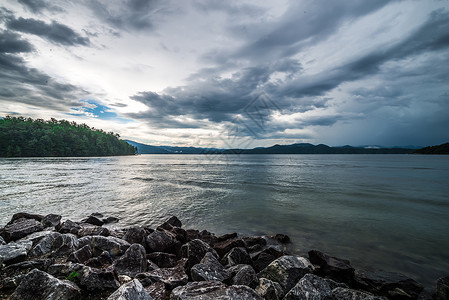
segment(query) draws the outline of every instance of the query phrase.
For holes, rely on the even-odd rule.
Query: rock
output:
[[[299,300],[306,299],[321,300],[319,299],[328,300],[333,300],[332,292],[329,286],[326,281],[322,278],[312,274],[307,274],[302,277],[292,289],[285,295],[284,300]]]
[[[63,233],[70,233],[76,235],[78,234],[78,232],[81,228],[82,227],[78,224],[70,220],[67,220],[61,224],[56,229],[58,232]]]
[[[174,267],[177,263],[177,259],[176,255],[162,252],[152,252],[154,253],[147,254],[147,258],[154,262],[158,267],[163,268],[169,268]]]
[[[147,234],[146,230],[142,227],[130,227],[125,234],[122,239],[126,241],[131,244],[137,243],[143,245],[141,246],[145,246],[145,239],[147,235]]]
[[[260,249],[264,246],[267,245],[267,241],[263,237],[257,236],[253,237],[244,237],[243,240],[244,241],[247,248],[254,248],[255,246]]]
[[[212,246],[217,242],[217,238],[214,234],[207,231],[208,230],[202,230],[204,231],[199,232],[199,239],[203,241],[211,246]]]
[[[151,271],[161,268],[153,262],[151,260],[147,259],[147,271]],[[148,253],[147,256],[148,258]],[[170,266],[173,267],[175,266]]]
[[[215,243],[213,246],[213,247],[216,251],[221,258],[233,248],[238,247],[245,247],[245,243],[241,239],[233,238],[235,239],[230,239]]]
[[[162,282],[165,284],[166,288],[171,290],[176,287],[181,286],[187,284],[188,280],[188,276],[185,272],[183,264],[186,260],[182,261],[176,266],[172,268],[162,268],[151,271],[143,274],[139,274],[139,276],[144,276],[150,279],[154,282]]]
[[[123,285],[107,298],[107,300],[153,300],[153,299],[143,287],[141,283],[137,280],[136,279],[134,280],[129,282]]]
[[[43,226],[46,227],[56,227],[60,225],[60,221],[62,217],[62,216],[54,214],[50,214],[43,217],[42,222]]]
[[[333,298],[336,300],[381,300],[386,298],[375,296],[369,293],[351,289],[347,288],[338,287],[332,290]]]
[[[215,280],[223,282],[230,280],[230,275],[228,271],[223,267],[217,259],[211,252],[207,252],[204,257],[199,264],[194,265],[191,269],[191,276],[194,281],[211,281]]]
[[[331,279],[327,278],[325,278],[326,281],[331,289],[332,290],[338,287],[345,288],[349,288],[347,284],[339,282],[337,282]]]
[[[116,223],[119,222],[119,218],[114,217],[110,216],[106,218],[104,218],[101,220],[105,223],[104,224]]]
[[[33,247],[29,253],[29,257],[33,257],[50,256],[57,257],[71,254],[73,252],[79,247],[78,239],[72,234],[61,234],[57,232],[53,232],[43,238]]]
[[[218,281],[204,281],[202,282],[190,282],[184,286],[181,286],[174,289],[170,297],[171,300],[214,300],[218,299],[223,300],[263,300],[255,291],[250,288],[246,286],[233,286],[227,287],[222,283]]]
[[[196,264],[200,263],[200,262],[207,252],[211,252],[214,256],[218,257],[218,255],[214,249],[209,245],[203,241],[198,239],[195,239],[183,245],[181,249],[182,257],[187,258],[187,263],[186,267],[189,272],[191,268],[191,267]]]
[[[284,244],[286,244],[290,242],[290,237],[284,234],[277,234],[274,236],[274,240],[275,239],[281,243]]]
[[[43,218],[43,216],[38,214],[32,214],[21,212],[13,215],[11,219],[8,223],[7,225],[9,225],[15,223],[17,220],[22,219],[31,219],[41,222]]]
[[[69,256],[69,260],[76,263],[81,263],[83,264],[92,257],[92,251],[90,245],[85,245],[85,246],[79,249],[74,252]]]
[[[123,256],[122,256],[113,262],[114,268],[119,275],[126,275],[131,277],[135,277],[139,273],[145,272],[147,269],[147,264],[146,253],[145,249],[142,245],[138,244],[132,244],[126,251]]]
[[[103,251],[99,256],[88,259],[85,263],[85,265],[90,267],[97,268],[105,268],[110,266],[113,262],[113,260],[111,256],[108,251]]]
[[[174,253],[175,251],[174,246],[176,245],[176,241],[174,237],[166,232],[167,231],[162,231],[156,230],[147,236],[146,240],[146,244],[148,252],[161,252]]]
[[[54,259],[38,259],[30,261],[25,261],[9,265],[4,269],[8,271],[14,271],[22,273],[27,273],[33,269],[38,269],[43,271],[47,270],[50,265],[54,263]]]
[[[102,216],[101,214],[101,217],[98,217],[94,215],[91,215],[85,219],[82,220],[82,223],[86,223],[98,226],[101,226],[105,223],[101,220]]]
[[[234,239],[238,237],[238,234],[235,232],[231,233],[225,234],[224,235],[217,237],[216,242],[219,243],[217,242],[222,242],[228,240]]]
[[[259,281],[257,277],[256,273],[252,267],[249,265],[241,264],[229,268],[226,270],[230,273],[231,277],[231,284],[234,285],[245,285],[254,288],[259,284]]]
[[[118,279],[116,275],[111,268],[105,269],[97,269],[85,266],[80,274],[80,285],[89,291],[99,291],[110,290],[119,288],[120,284],[119,285]]]
[[[19,275],[11,277],[4,278],[4,279],[0,281],[0,286],[1,286],[3,290],[12,289],[18,288],[16,287],[19,286],[22,280],[26,275],[27,274],[19,274]]]
[[[28,252],[31,248],[32,246],[32,242],[30,241],[24,241],[18,243],[14,242],[4,245],[0,245],[0,267],[3,263],[8,264],[12,264],[25,259],[27,256]]]
[[[111,234],[110,233],[109,229],[99,226],[94,225],[87,223],[82,223],[80,224],[79,224],[81,228],[79,229],[77,234],[78,236],[79,237],[90,236],[99,235],[104,236],[108,236]]]
[[[439,300],[448,299],[449,299],[449,276],[445,277],[438,279],[437,284],[435,296],[435,299]]]
[[[423,289],[423,286],[414,280],[405,276],[404,275],[390,272],[380,271],[372,272],[357,270],[354,277],[354,282],[356,286],[371,293],[391,298],[401,298],[416,299]]]
[[[120,285],[122,285],[129,282],[133,280],[132,278],[126,275],[119,275],[118,278]]]
[[[81,291],[75,284],[69,281],[56,279],[56,278],[40,270],[34,269],[23,278],[20,284],[9,299],[13,300],[31,299],[38,300],[62,300],[81,299]]]
[[[259,280],[259,284],[255,289],[255,290],[259,296],[260,295],[263,299],[268,300],[281,300],[284,295],[283,289],[282,288],[279,283],[270,280],[265,278],[260,278]]]
[[[272,247],[268,247],[252,255],[252,264],[256,272],[260,272],[276,259],[282,256],[283,253],[277,250],[276,248]]]
[[[156,283],[151,284],[146,287],[145,288],[145,289],[153,299],[158,300],[169,300],[170,296],[170,291],[168,291],[165,287],[164,283],[160,282],[156,282]]]
[[[180,227],[182,227],[182,223],[181,222],[176,216],[173,216],[171,217],[165,222],[173,226]]]
[[[46,228],[45,230],[41,231],[35,232],[20,239],[15,242],[27,241],[31,241],[33,245],[33,247],[43,238],[54,232],[55,232],[53,228]]]
[[[17,240],[37,231],[42,231],[44,228],[42,224],[38,221],[34,219],[26,219],[22,218],[14,221],[14,223],[9,224],[4,228],[3,233],[3,238],[8,242]]]
[[[319,275],[328,277],[340,282],[351,283],[354,275],[354,268],[351,266],[349,261],[327,255],[319,251],[315,250],[311,250],[308,254],[311,262],[316,265],[320,266],[318,271]]]
[[[283,289],[284,292],[288,292],[296,283],[298,279],[302,278],[305,274],[310,273],[314,270],[313,266],[307,258],[296,256],[282,256],[271,263],[263,270],[259,274],[259,278],[265,278],[279,283]]]
[[[246,249],[242,247],[237,247],[235,248],[234,248],[225,255],[221,261],[223,265],[230,267],[230,266],[234,266],[240,264],[244,264],[251,265],[252,261],[250,256]]]
[[[70,275],[71,278],[72,276],[72,280],[79,279],[79,276],[85,266],[81,264],[69,262],[67,263],[68,262],[65,263],[53,264],[48,267],[47,272],[47,273],[56,277],[66,277]]]
[[[0,236],[0,245],[5,245],[6,243],[2,236]]]
[[[98,255],[104,251],[107,251],[111,256],[115,256],[122,255],[130,246],[130,244],[124,240],[110,236],[106,237],[102,236],[88,236],[79,239],[80,245],[90,244],[94,256]]]

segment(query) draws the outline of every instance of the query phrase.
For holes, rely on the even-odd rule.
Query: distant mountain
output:
[[[449,143],[444,143],[444,144],[433,146],[431,146],[416,150],[414,153],[419,154],[449,154]]]
[[[128,140],[126,140],[128,143],[137,148],[139,154],[409,154],[413,153],[414,149],[398,148],[375,148],[353,147],[348,145],[340,147],[331,147],[323,144],[315,145],[308,143],[299,143],[288,145],[276,145],[269,147],[259,147],[251,149],[228,149],[206,148],[186,147],[154,146],[143,144]]]

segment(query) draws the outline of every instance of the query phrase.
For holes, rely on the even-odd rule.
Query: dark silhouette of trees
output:
[[[137,149],[124,141],[119,139],[119,135],[112,132],[106,132],[100,129],[91,128],[85,124],[79,124],[65,120],[57,120],[53,118],[47,121],[39,119],[34,120],[30,118],[8,116],[0,120],[0,157],[34,157],[55,156],[59,157],[98,156],[129,155],[134,155]]]

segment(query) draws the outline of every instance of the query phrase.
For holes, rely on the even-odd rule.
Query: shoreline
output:
[[[449,295],[449,277],[440,278],[435,291],[429,291],[416,281],[401,274],[380,271],[372,272],[354,269],[348,260],[330,256],[313,248],[305,256],[291,255],[286,251],[290,238],[284,234],[245,237],[233,232],[219,236],[205,230],[183,229],[181,221],[173,216],[156,228],[134,226],[127,228],[109,229],[103,225],[119,222],[117,218],[104,216],[95,212],[78,223],[68,220],[61,221],[61,216],[52,214],[46,216],[24,213],[16,213],[4,228],[0,228],[0,299],[21,299],[31,296],[58,293],[59,299],[117,299],[121,295],[140,295],[141,299],[197,299],[194,295],[201,295],[205,299],[213,299],[219,296],[227,299],[310,299],[303,295],[313,295],[321,299],[419,299],[448,299]],[[127,297],[119,299],[133,299],[138,296]]]

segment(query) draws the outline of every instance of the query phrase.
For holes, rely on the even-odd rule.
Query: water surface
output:
[[[318,249],[333,255],[350,259],[353,265],[360,268],[372,268],[401,272],[429,286],[438,278],[449,273],[449,184],[449,156],[383,155],[245,155],[223,156],[179,155],[141,155],[128,157],[80,158],[42,158],[0,159],[0,224],[6,224],[14,212],[57,213],[73,220],[79,220],[92,212],[99,212],[121,218],[120,226],[138,225],[158,226],[168,215],[177,215],[187,228],[207,229],[219,235],[234,231],[248,235],[282,233],[288,234],[293,240],[290,251],[301,254],[311,249]]]

